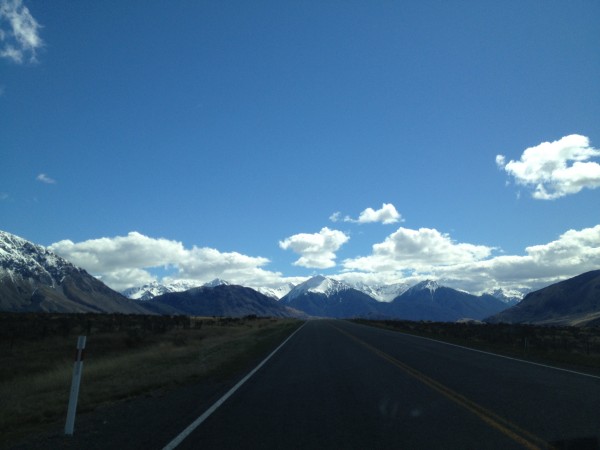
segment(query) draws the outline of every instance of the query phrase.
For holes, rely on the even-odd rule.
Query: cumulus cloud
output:
[[[412,230],[400,229],[391,235],[382,243],[374,245],[372,254],[367,257],[344,260],[345,278],[363,277],[379,279],[385,282],[405,282],[410,284],[425,278],[434,278],[449,286],[466,290],[473,293],[479,293],[491,288],[517,289],[523,291],[538,289],[553,283],[600,267],[600,225],[580,230],[569,230],[550,243],[526,247],[523,255],[492,255],[494,248],[454,242],[449,236],[430,229]]]
[[[155,280],[148,269],[165,267],[169,267],[175,270],[179,279],[197,280],[199,284],[218,278],[222,278],[234,283],[247,285],[262,284],[266,285],[282,283],[284,280],[280,273],[267,271],[261,267],[270,261],[262,257],[253,257],[234,252],[223,252],[210,248],[200,247],[185,248],[181,242],[160,238],[152,238],[136,232],[131,232],[126,236],[94,239],[76,243],[69,240],[65,240],[52,244],[49,249],[100,278],[109,286],[118,290],[140,285]]]
[[[533,188],[533,198],[547,200],[554,199],[577,193],[586,188],[592,189],[600,187],[600,164],[589,160],[600,155],[600,150],[591,147],[587,137],[573,134],[552,142],[545,142],[525,150],[518,161],[512,160],[507,163],[504,155],[496,155],[496,164],[514,178],[518,184]]]
[[[384,224],[390,224],[395,223],[401,221],[401,215],[397,211],[393,204],[387,204],[385,202],[379,210],[375,210],[370,207],[361,212],[357,221],[359,223],[367,223],[380,222]]]
[[[55,184],[56,182],[56,180],[43,173],[39,173],[41,174],[37,175],[36,180],[46,184]]]
[[[338,230],[332,230],[325,226],[317,233],[310,234],[302,233],[291,236],[279,242],[279,247],[285,250],[290,249],[301,256],[298,260],[294,262],[294,265],[310,268],[330,268],[335,266],[336,252],[341,246],[349,240],[349,236]]]
[[[27,59],[31,62],[35,62],[37,50],[43,46],[43,42],[39,35],[40,26],[27,8],[23,5],[21,0],[0,0],[0,57],[9,59],[19,64],[23,63]]]
[[[476,261],[490,256],[493,248],[485,246],[454,242],[449,236],[434,229],[423,228],[416,230],[401,227],[396,231],[386,238],[384,242],[373,245],[373,253],[369,256],[344,260],[345,269],[368,271],[413,270],[421,270],[440,265],[448,265]]]
[[[403,220],[400,214],[396,209],[393,204],[383,203],[381,208],[379,210],[375,210],[369,207],[362,211],[357,219],[353,219],[347,215],[342,219],[341,212],[335,212],[330,217],[330,221],[337,222],[341,220],[345,222],[359,223],[361,224],[379,222],[385,224],[393,224]]]

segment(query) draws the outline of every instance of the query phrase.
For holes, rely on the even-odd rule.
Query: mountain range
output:
[[[211,285],[194,288],[181,292],[169,292],[145,301],[140,301],[140,305],[157,314],[180,314],[201,316],[239,317],[250,315],[277,317],[290,317],[305,318],[306,314],[285,305],[251,288],[223,283],[212,286]]]
[[[362,283],[350,284],[320,275],[311,278],[296,286],[288,284],[280,287],[256,289],[233,285],[219,278],[201,286],[188,282],[174,282],[168,285],[154,283],[126,291],[127,296],[115,292],[96,278],[45,248],[0,230],[0,311],[75,312],[157,314],[178,314],[242,316],[250,314],[279,317],[348,317],[393,318],[408,320],[454,321],[462,319],[486,319],[491,322],[532,323],[554,325],[600,325],[600,271],[589,272],[530,293],[520,302],[515,292],[500,290],[477,296],[427,280],[410,287],[404,284],[379,286]]]
[[[394,317],[410,320],[453,321],[466,318],[480,320],[506,309],[510,305],[493,296],[486,294],[479,296],[475,296],[466,292],[439,285],[436,281],[426,280],[415,285],[394,299],[389,305],[388,315]]]
[[[361,291],[341,282],[322,276],[316,276],[299,285],[282,298],[280,302],[313,316],[346,318],[347,317],[396,318],[406,320],[454,321],[465,318],[480,320],[508,308],[506,303],[490,295],[476,296],[447,287],[438,285],[435,281],[427,280],[407,289],[401,289],[401,293],[389,302],[378,301]]]
[[[280,303],[302,311],[311,316],[340,318],[351,317],[364,317],[377,314],[379,302],[365,293],[353,288],[342,282],[321,276],[315,276],[297,286],[281,299]]]

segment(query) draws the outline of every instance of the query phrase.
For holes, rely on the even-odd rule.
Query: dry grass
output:
[[[78,407],[78,412],[89,411],[101,405],[156,390],[188,383],[208,377],[223,377],[245,368],[295,329],[300,323],[294,320],[252,319],[229,321],[203,320],[201,328],[174,329],[159,333],[146,333],[141,330],[97,333],[88,337]],[[53,337],[11,343],[10,348],[0,345],[0,446],[5,445],[15,438],[65,419],[73,366],[73,358],[77,336]]]

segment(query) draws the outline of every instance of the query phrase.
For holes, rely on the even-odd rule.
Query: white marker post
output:
[[[78,338],[76,354],[72,379],[65,429],[65,435],[73,435],[77,403],[83,365],[83,359],[86,340],[86,336],[79,336]]]

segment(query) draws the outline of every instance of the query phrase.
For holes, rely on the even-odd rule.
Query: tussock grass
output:
[[[206,377],[225,377],[245,368],[299,326],[299,321],[251,318],[234,320],[220,319],[195,319],[190,326],[153,333],[137,328],[106,332],[93,331],[88,338],[78,405],[78,413],[92,410],[99,406],[135,396],[200,380]],[[0,341],[0,446],[6,446],[17,438],[65,420],[73,367],[73,359],[77,339],[76,335],[43,337],[13,341],[9,346]]]

